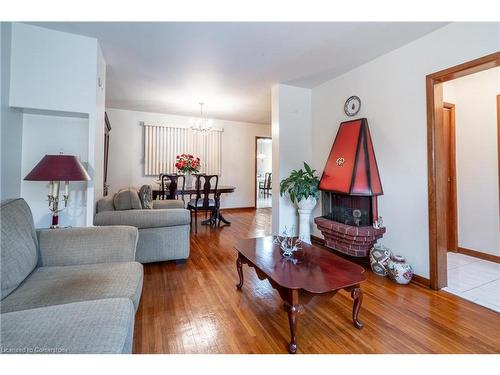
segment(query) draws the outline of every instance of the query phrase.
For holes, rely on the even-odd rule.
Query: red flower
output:
[[[201,163],[199,157],[196,157],[191,154],[181,154],[176,156],[176,161],[175,166],[178,170],[185,171],[198,171]]]

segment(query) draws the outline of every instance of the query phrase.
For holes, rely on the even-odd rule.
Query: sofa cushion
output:
[[[68,303],[89,300],[112,298],[118,297],[131,299],[136,309],[142,292],[143,268],[141,264],[136,262],[122,262],[118,263],[90,264],[89,265],[67,266],[39,267],[22,283],[20,287],[2,301],[1,308],[2,313]]]
[[[166,209],[181,208],[185,208],[185,202],[181,200],[177,200],[171,199],[169,200],[154,200],[153,203],[153,208],[156,209]]]
[[[190,225],[175,226],[156,228],[149,228],[141,229],[137,246],[136,261],[143,263],[171,260],[183,260],[188,259],[190,250],[190,243],[189,239],[190,233]]]
[[[63,266],[120,262],[131,262],[135,260],[136,247],[138,236],[138,229],[130,226],[114,226],[112,227],[89,227],[63,228],[56,230],[37,230],[38,240],[39,257],[38,266]],[[117,211],[118,213],[128,211]]]
[[[190,215],[188,210],[184,209],[155,209],[151,210],[129,210],[109,212],[102,212],[97,214],[94,218],[94,224],[98,226],[115,225],[124,225],[133,226],[139,229],[148,228],[156,228],[169,226],[188,225],[190,224]]]
[[[142,206],[143,209],[152,209],[153,207],[153,202],[152,187],[149,185],[144,185],[140,188],[139,192],[139,196]]]
[[[1,344],[3,353],[45,353],[49,354],[66,353],[131,353],[134,322],[134,310],[132,302],[128,299],[122,298],[115,299],[103,299],[38,308],[2,314],[1,334],[2,340]]]
[[[114,207],[117,210],[119,210],[142,209],[142,206],[137,189],[133,188],[126,188],[122,189],[116,193],[113,199]]]
[[[1,259],[1,300],[7,296],[20,285],[23,280],[31,273],[37,264],[38,260],[38,245],[31,212],[29,207],[23,199],[14,199],[12,200],[6,200],[1,202],[1,243],[0,247]]]
[[[97,202],[97,206],[96,208],[97,212],[108,211],[114,211],[115,209],[113,200],[114,196],[108,196],[100,198]]]

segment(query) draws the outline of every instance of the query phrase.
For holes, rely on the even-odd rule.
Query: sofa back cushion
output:
[[[117,210],[119,210],[142,209],[142,206],[137,189],[133,188],[126,188],[122,189],[116,193],[113,199],[114,207]]]
[[[31,211],[24,199],[13,199],[1,201],[1,245],[1,299],[3,299],[19,286],[24,279],[33,271],[37,264],[38,260],[38,244]]]
[[[113,200],[114,196],[107,196],[100,198],[97,202],[97,209],[96,207],[97,212],[109,211],[113,211],[115,210]]]

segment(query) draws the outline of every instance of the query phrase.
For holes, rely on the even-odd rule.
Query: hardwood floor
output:
[[[288,320],[280,297],[267,281],[259,281],[253,269],[243,266],[245,283],[240,293],[235,288],[238,278],[235,265],[236,253],[233,246],[239,238],[269,235],[271,228],[271,209],[226,210],[224,214],[233,225],[219,228],[199,226],[197,235],[191,235],[191,256],[185,265],[169,262],[145,265],[143,294],[136,318],[133,353],[286,353],[289,336]],[[362,330],[354,329],[351,319],[352,300],[347,292],[340,292],[331,299],[317,297],[306,306],[298,322],[298,337],[299,353],[500,353],[500,314],[447,293],[434,291],[414,285],[398,286],[387,279],[376,276],[367,270],[368,281],[363,284],[364,298],[360,316],[365,325]]]

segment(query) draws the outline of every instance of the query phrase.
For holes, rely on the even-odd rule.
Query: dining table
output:
[[[232,224],[220,213],[220,198],[222,194],[232,193],[236,190],[234,186],[226,186],[218,186],[217,190],[214,188],[210,189],[210,194],[214,194],[214,199],[216,203],[217,209],[217,213],[219,220],[228,225]],[[177,195],[182,197],[196,195],[198,190],[194,187],[185,187],[183,188],[177,189]],[[162,198],[163,194],[162,190],[158,189],[152,190],[153,200],[160,199]],[[205,225],[213,224],[215,217],[212,216],[208,219],[203,221],[202,224]]]

